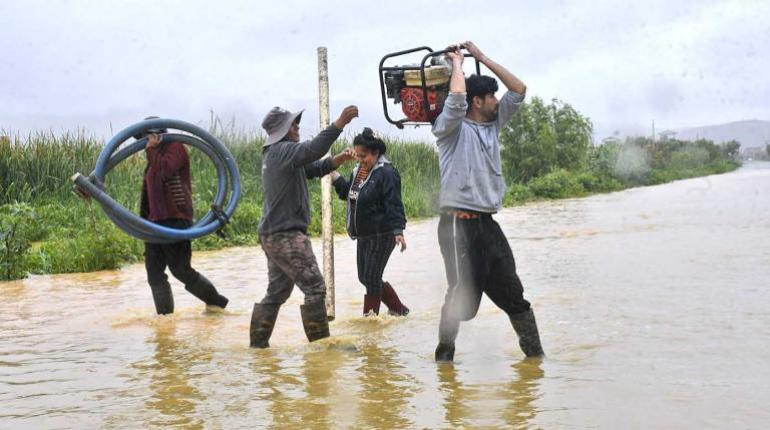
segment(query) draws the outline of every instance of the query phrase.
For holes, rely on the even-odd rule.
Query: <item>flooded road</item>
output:
[[[507,317],[485,298],[477,319],[461,325],[454,365],[435,365],[433,358],[445,279],[436,237],[437,219],[410,223],[406,233],[409,250],[394,254],[385,275],[413,312],[406,318],[360,318],[364,291],[355,274],[355,243],[340,235],[336,240],[337,320],[331,323],[332,339],[308,345],[298,316],[302,294],[297,290],[281,311],[269,350],[248,349],[250,308],[266,289],[266,261],[259,247],[194,254],[194,263],[231,301],[226,313],[209,313],[178,283],[172,283],[178,311],[172,316],[156,317],[142,264],[118,271],[37,277],[0,284],[0,428],[458,428],[765,428],[770,418],[770,220],[770,163],[753,163],[736,172],[586,198],[532,204],[503,211],[497,218],[511,242],[526,295],[535,309],[547,358],[542,362],[524,360]]]

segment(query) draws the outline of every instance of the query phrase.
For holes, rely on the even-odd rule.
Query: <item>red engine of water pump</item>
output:
[[[408,120],[416,122],[432,122],[441,113],[446,95],[446,91],[438,91],[434,88],[427,89],[427,97],[428,105],[426,111],[424,94],[422,88],[416,87],[402,87],[399,93],[402,106],[402,110]]]

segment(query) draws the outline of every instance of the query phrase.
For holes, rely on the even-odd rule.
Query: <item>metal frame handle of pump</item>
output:
[[[399,51],[385,55],[381,60],[379,64],[379,75],[382,104],[385,117],[388,122],[395,125],[400,129],[403,129],[404,125],[413,125],[417,126],[421,125],[432,124],[432,122],[415,122],[409,121],[405,118],[400,120],[394,120],[390,117],[387,104],[386,89],[383,72],[388,71],[420,70],[421,86],[423,93],[423,99],[424,109],[428,111],[429,102],[428,98],[425,71],[425,67],[426,63],[430,58],[446,54],[452,49],[446,49],[438,51],[433,51],[430,47],[424,46],[415,48]],[[384,66],[385,61],[392,58],[420,51],[429,51],[422,59],[419,66]],[[476,73],[480,76],[480,62],[475,58]],[[465,58],[473,56],[462,46],[460,46],[461,51],[466,50],[463,54]]]

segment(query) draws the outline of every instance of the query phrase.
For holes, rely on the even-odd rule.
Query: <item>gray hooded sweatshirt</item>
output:
[[[437,140],[441,178],[440,207],[463,209],[487,213],[495,213],[501,208],[506,186],[502,173],[499,136],[502,128],[519,108],[525,96],[508,90],[500,100],[498,106],[498,117],[495,122],[479,123],[466,118],[467,105],[465,93],[450,93],[447,97],[443,110],[434,123],[432,131]]]
[[[299,143],[284,140],[273,144],[264,149],[262,164],[262,183],[264,194],[262,218],[257,229],[260,235],[270,234],[290,230],[298,230],[306,233],[310,220],[310,206],[307,179],[322,177],[333,170],[330,156],[322,159],[342,131],[331,125],[321,132],[312,140]]]

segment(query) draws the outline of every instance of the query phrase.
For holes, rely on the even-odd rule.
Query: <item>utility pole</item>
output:
[[[332,321],[335,317],[335,291],[334,268],[334,242],[332,220],[331,191],[331,175],[326,175],[321,179],[322,207],[322,229],[323,251],[323,271],[326,288],[326,305],[328,320]],[[317,48],[318,64],[319,104],[320,129],[322,130],[329,126],[330,121],[329,110],[329,87],[327,53],[326,46]]]

